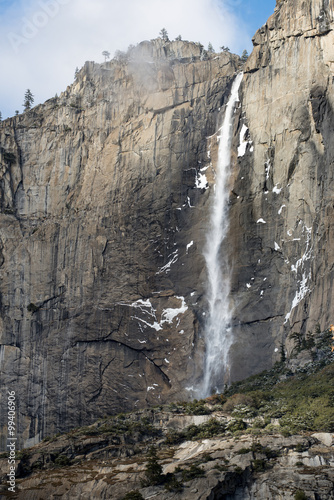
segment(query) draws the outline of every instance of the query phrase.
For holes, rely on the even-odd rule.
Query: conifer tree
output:
[[[212,44],[210,43],[212,42],[209,42],[207,51],[209,52],[207,53],[214,53],[215,51]]]
[[[105,50],[102,52],[102,54],[105,58],[105,63],[110,57],[110,52],[109,52]]]
[[[243,63],[247,61],[248,57],[248,53],[247,50],[245,50],[242,52],[241,59],[241,60]]]
[[[156,449],[153,445],[149,450],[148,457],[148,461],[146,465],[145,473],[146,479],[143,483],[148,486],[161,484],[162,480],[163,480],[162,467],[158,462]]]
[[[163,41],[168,42],[169,40],[168,34],[166,29],[164,28],[162,28],[159,34],[160,36],[163,40]]]
[[[31,108],[34,101],[34,97],[30,90],[31,89],[27,89],[26,94],[25,92],[23,107],[24,107],[24,111],[29,111]]]

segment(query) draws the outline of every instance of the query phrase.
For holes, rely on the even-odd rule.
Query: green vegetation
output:
[[[247,49],[246,51],[245,49],[242,53],[241,58],[241,62],[244,63],[247,61],[248,57],[249,57]]]
[[[168,42],[169,40],[168,33],[166,29],[164,28],[163,27],[159,33],[159,37],[165,42]]]
[[[313,335],[310,331],[305,336],[295,332],[290,336],[295,342],[294,354],[298,355],[303,349],[311,352],[313,361],[292,373],[287,367],[286,363],[278,363],[271,369],[232,385],[224,394],[227,399],[223,406],[224,411],[228,412],[236,419],[253,419],[252,430],[266,433],[279,430],[285,436],[304,431],[313,431],[334,432],[334,400],[333,381],[334,371],[333,356],[330,348],[332,335],[329,329],[321,333],[318,327]],[[279,420],[279,428],[273,426],[270,421],[275,418]],[[229,430],[236,431],[233,424],[229,423]]]
[[[207,405],[208,400],[198,400],[196,399],[190,402],[184,402],[170,403],[164,410],[170,411],[174,413],[193,415],[206,415],[212,413],[213,409],[210,409]]]
[[[32,314],[36,312],[37,310],[38,312],[38,308],[34,303],[30,303],[27,307],[28,312],[31,312]]]
[[[109,435],[116,437],[133,437],[140,438],[140,436],[149,436],[152,438],[157,437],[161,435],[161,430],[153,426],[147,418],[141,418],[137,420],[130,414],[127,415],[121,414],[116,417],[111,417],[98,422],[97,425],[79,428],[72,431],[70,435],[75,437],[84,436]]]
[[[64,455],[60,455],[55,458],[54,463],[58,466],[64,467],[70,465],[71,463],[71,461],[68,456]]]
[[[164,480],[164,476],[162,473],[162,467],[158,461],[156,448],[152,446],[149,451],[148,456],[148,460],[145,471],[145,479],[141,482],[144,487],[148,486],[152,486],[162,484]]]
[[[153,445],[148,452],[148,459],[145,470],[145,478],[141,482],[143,487],[162,485],[164,485],[165,490],[177,492],[182,491],[184,485],[179,481],[178,481],[175,475],[171,473],[165,474],[162,473],[162,466],[158,463],[157,450]]]
[[[252,461],[252,468],[254,472],[262,472],[266,470],[267,466],[267,462],[263,459],[256,459]]]
[[[185,469],[183,469],[181,473],[182,479],[182,480],[186,482],[196,478],[201,477],[205,475],[205,471],[195,464],[192,464],[189,468]]]
[[[166,436],[165,443],[171,445],[180,443],[184,441],[210,438],[219,435],[224,434],[226,428],[225,424],[222,423],[217,420],[213,418],[202,424],[197,426],[193,424],[188,427],[182,431],[177,431],[173,430],[168,432]]]
[[[23,106],[25,112],[30,110],[34,101],[34,97],[30,90],[31,89],[27,89],[25,93]]]
[[[4,151],[3,150],[3,155],[4,161],[10,164],[11,164],[15,163],[16,159],[16,158],[15,154],[10,152]]]
[[[297,490],[294,495],[294,499],[297,500],[307,500],[307,497],[304,491],[300,490]]]

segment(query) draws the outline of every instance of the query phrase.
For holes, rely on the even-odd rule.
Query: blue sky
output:
[[[181,34],[184,39],[199,41],[206,46],[210,41],[217,51],[221,45],[227,46],[234,52],[240,54],[245,47],[250,53],[252,48],[251,39],[257,29],[263,25],[274,10],[276,0],[179,0],[97,0],[0,0],[0,108],[3,118],[14,115],[16,109],[21,112],[25,90],[29,87],[35,96],[35,104],[42,102],[58,93],[62,92],[73,80],[76,67],[81,67],[87,59],[103,62],[102,51],[107,49],[112,55],[117,49],[126,50],[128,45],[137,43],[143,40],[157,37],[161,28],[165,26],[171,39]]]

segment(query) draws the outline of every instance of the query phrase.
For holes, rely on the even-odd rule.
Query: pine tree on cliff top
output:
[[[164,28],[162,28],[159,34],[163,41],[168,42],[169,40],[168,33],[166,29]]]
[[[34,101],[34,97],[30,90],[31,89],[27,89],[26,94],[25,92],[23,107],[24,107],[24,111],[26,111],[30,110]]]

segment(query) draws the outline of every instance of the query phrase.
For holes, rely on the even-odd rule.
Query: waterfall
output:
[[[231,145],[235,105],[238,100],[238,92],[244,73],[239,73],[233,83],[229,100],[227,104],[223,123],[218,132],[219,146],[216,173],[216,182],[204,254],[207,271],[207,289],[208,311],[205,329],[205,345],[206,347],[203,384],[201,390],[201,396],[206,397],[213,393],[222,391],[228,374],[228,356],[232,341],[231,317],[232,313],[229,301],[230,281],[230,273],[227,256],[221,254],[221,246],[227,235],[229,225],[228,216],[228,201],[229,195],[228,182],[230,173],[231,151]]]

